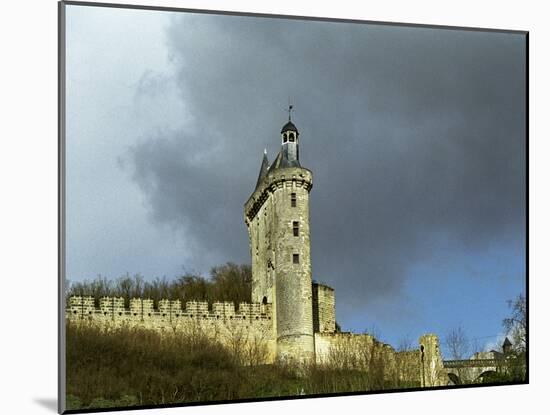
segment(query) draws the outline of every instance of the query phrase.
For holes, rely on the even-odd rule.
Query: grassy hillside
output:
[[[312,366],[302,368],[301,375],[283,365],[244,366],[238,363],[239,358],[221,345],[201,336],[185,337],[176,335],[162,336],[155,332],[139,329],[119,329],[106,333],[97,328],[67,325],[67,409],[100,408],[116,406],[148,405],[202,401],[218,401],[250,398],[337,393],[401,387],[405,385],[382,381],[379,370],[372,377],[368,372],[351,370],[334,370]]]

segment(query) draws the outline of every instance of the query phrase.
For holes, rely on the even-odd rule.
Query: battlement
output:
[[[208,302],[196,301],[187,301],[184,309],[180,300],[163,299],[158,301],[158,307],[154,309],[154,303],[153,299],[131,298],[129,304],[129,308],[125,307],[124,297],[102,297],[99,301],[99,307],[95,306],[94,298],[90,296],[71,296],[68,301],[66,312],[67,318],[90,317],[109,317],[114,319],[122,317],[133,319],[167,318],[171,320],[178,319],[230,320],[272,320],[272,308],[271,304],[250,303],[240,302],[237,309],[233,302],[214,302],[210,308]]]
[[[312,189],[313,181],[311,171],[302,167],[288,167],[278,169],[270,173],[264,178],[262,182],[249,198],[245,204],[245,219],[252,220],[268,198],[270,194],[275,192],[277,189],[290,188],[304,188],[308,192]]]

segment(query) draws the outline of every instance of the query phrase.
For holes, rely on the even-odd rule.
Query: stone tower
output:
[[[312,285],[310,251],[309,208],[309,193],[312,187],[312,172],[300,166],[299,157],[299,133],[289,116],[289,121],[281,128],[281,148],[274,162],[270,165],[265,150],[255,190],[245,204],[244,217],[248,230],[252,264],[252,301],[272,304],[278,359],[307,361],[314,358],[315,349],[314,344],[312,308]]]

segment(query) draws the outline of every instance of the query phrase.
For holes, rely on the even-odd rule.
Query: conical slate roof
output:
[[[288,155],[288,150],[287,146],[283,146],[279,152],[273,163],[269,165],[266,152],[265,150],[257,182],[256,187],[257,188],[268,173],[280,168],[293,167],[301,167],[298,159],[293,160],[289,160]],[[298,133],[297,127],[291,122],[290,118],[289,121],[282,127],[281,132],[282,133],[289,131],[295,132],[297,135]]]
[[[275,170],[279,168],[292,167],[301,167],[301,166],[298,160],[289,160],[286,153],[285,149],[281,149],[276,158],[269,168],[268,173]]]
[[[256,185],[257,188],[263,179],[267,174],[269,168],[269,164],[266,151],[264,149],[264,152],[261,166],[258,178]]]
[[[256,189],[268,173],[280,168],[293,167],[301,167],[301,166],[298,160],[289,160],[286,155],[285,149],[281,149],[273,163],[270,166],[269,164],[267,156],[265,152],[264,153],[256,185]]]

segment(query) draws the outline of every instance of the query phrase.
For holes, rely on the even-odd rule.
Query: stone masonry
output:
[[[301,166],[299,159],[299,131],[289,118],[281,131],[281,148],[274,162],[270,164],[265,151],[255,189],[244,205],[244,220],[248,230],[252,267],[252,303],[240,303],[237,308],[233,303],[223,302],[208,303],[191,301],[184,305],[178,300],[161,300],[155,305],[151,299],[130,299],[129,308],[125,308],[123,298],[102,298],[97,309],[91,297],[71,297],[66,308],[67,320],[74,324],[99,324],[107,329],[124,326],[151,329],[164,333],[199,332],[229,345],[237,345],[241,350],[250,350],[261,343],[266,351],[256,363],[291,362],[308,362],[338,365],[344,367],[365,368],[380,360],[385,367],[385,376],[394,376],[420,386],[440,386],[446,384],[438,339],[434,334],[420,337],[418,350],[398,353],[390,346],[379,342],[368,334],[340,333],[336,331],[335,290],[325,284],[312,281],[310,249],[309,195],[313,185],[313,173]]]

